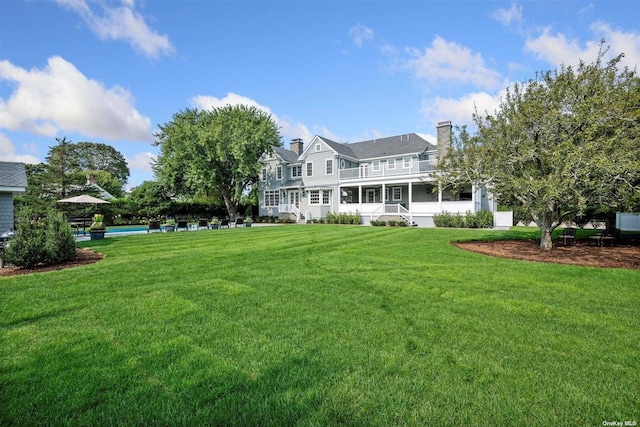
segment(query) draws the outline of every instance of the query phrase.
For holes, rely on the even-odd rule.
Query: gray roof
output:
[[[435,146],[422,137],[415,133],[401,135],[371,140],[348,144],[348,146],[358,159],[367,159],[379,157],[402,155],[414,153],[421,153],[427,150],[435,149]]]
[[[358,157],[351,148],[355,144],[350,144],[338,143],[334,141],[328,139],[324,137],[318,136],[319,140],[320,139],[326,144],[339,154],[345,156],[357,159]]]
[[[276,146],[273,151],[285,161],[289,163],[293,163],[297,162],[298,157],[299,157],[297,153],[291,150],[286,149],[282,147]]]
[[[24,163],[4,162],[0,162],[0,187],[13,187],[26,188],[27,184],[27,178]]]

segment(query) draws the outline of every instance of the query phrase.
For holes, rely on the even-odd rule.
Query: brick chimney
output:
[[[452,126],[451,121],[444,121],[438,122],[437,129],[437,157],[440,161],[448,152],[451,146],[452,142]]]
[[[86,180],[86,185],[98,184],[97,183],[97,177],[96,175],[88,174],[86,176],[87,182]]]
[[[300,138],[295,138],[297,139],[292,139],[290,143],[290,150],[295,152],[299,155],[301,155],[303,151],[303,140]]]

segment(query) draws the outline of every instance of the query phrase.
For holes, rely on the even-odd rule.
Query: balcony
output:
[[[433,160],[414,160],[408,163],[403,163],[397,162],[394,168],[389,169],[385,163],[381,163],[375,167],[372,163],[363,164],[356,168],[343,169],[339,171],[340,181],[371,179],[386,177],[391,177],[415,175],[431,172],[435,169],[437,162],[434,158]]]

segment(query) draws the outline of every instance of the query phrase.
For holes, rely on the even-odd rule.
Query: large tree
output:
[[[517,201],[530,215],[541,229],[540,249],[549,250],[553,247],[552,231],[562,223],[583,213],[587,207],[596,205],[612,209],[637,208],[640,189],[640,81],[633,70],[618,68],[621,56],[605,62],[605,51],[601,49],[595,62],[589,64],[582,62],[576,67],[562,67],[558,70],[545,72],[524,84],[516,84],[506,92],[494,114],[481,115],[476,112],[473,118],[478,130],[473,134],[461,131],[452,148],[439,167],[441,184],[462,185],[469,182],[491,185],[502,199]]]
[[[188,109],[175,114],[172,121],[160,126],[160,130],[156,135],[156,145],[160,146],[160,153],[154,166],[154,170],[159,180],[171,193],[190,195],[205,195],[215,198],[221,197],[230,216],[236,216],[239,204],[243,195],[250,190],[257,181],[260,169],[258,159],[263,153],[272,151],[274,146],[280,145],[280,137],[278,128],[270,115],[256,108],[239,105],[206,110]]]

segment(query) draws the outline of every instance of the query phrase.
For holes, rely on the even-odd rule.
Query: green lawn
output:
[[[388,425],[601,426],[603,421],[640,421],[640,271],[544,264],[498,259],[463,251],[448,244],[452,240],[513,236],[530,237],[530,231],[492,231],[311,225],[248,228],[129,236],[84,243],[107,256],[95,265],[56,272],[0,279],[0,425],[302,425]]]

